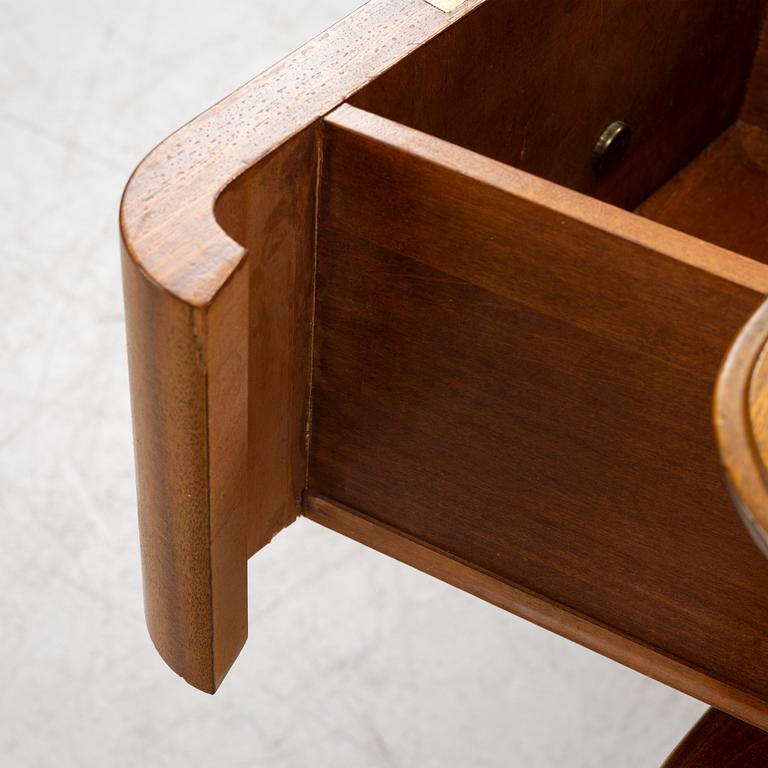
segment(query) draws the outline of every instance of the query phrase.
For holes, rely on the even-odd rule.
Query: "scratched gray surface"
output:
[[[250,639],[228,680],[214,698],[190,689],[164,667],[148,640],[143,624],[116,226],[119,192],[133,166],[159,138],[349,11],[357,0],[177,1],[0,0],[0,485],[0,766],[121,766],[440,767],[656,766],[703,710],[701,704],[305,521],[293,526],[250,563]]]

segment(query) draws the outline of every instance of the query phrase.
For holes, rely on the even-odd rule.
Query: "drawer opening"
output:
[[[610,4],[597,0],[511,4],[500,0],[486,3],[354,95],[351,104],[672,227],[764,263],[768,263],[768,75],[768,37],[765,24],[766,0],[681,2],[621,0]],[[596,173],[592,153],[604,130],[618,120],[631,128],[630,143],[615,164]]]

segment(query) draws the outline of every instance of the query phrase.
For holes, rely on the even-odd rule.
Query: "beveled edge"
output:
[[[768,268],[755,260],[624,209],[493,159],[411,127],[345,103],[324,117],[324,124],[382,144],[421,160],[433,163],[497,188],[538,206],[549,209],[580,223],[651,250],[666,257],[720,277],[762,294],[768,294]]]
[[[736,338],[725,358],[717,379],[713,400],[713,420],[716,438],[727,484],[735,505],[753,539],[764,554],[768,557],[768,479],[765,465],[756,443],[751,411],[751,389],[758,366],[768,346],[768,300],[761,305]]]

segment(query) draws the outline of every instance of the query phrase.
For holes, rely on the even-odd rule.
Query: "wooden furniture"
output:
[[[721,363],[736,338],[716,389],[715,422],[726,475],[755,538],[768,528],[765,476],[768,309],[758,310],[768,291],[768,53],[764,0],[615,0],[467,0],[448,13],[423,0],[374,0],[173,134],[141,163],[126,188],[120,214],[147,622],[153,641],[170,666],[194,686],[213,693],[246,639],[246,560],[301,514],[701,699],[758,728],[768,728],[768,563],[737,520],[712,432],[711,402]]]
[[[665,762],[662,768],[763,768],[768,762],[768,733],[711,708],[699,721]]]

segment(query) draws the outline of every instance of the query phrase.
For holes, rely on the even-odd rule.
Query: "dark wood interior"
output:
[[[583,0],[565,3],[521,3],[511,14],[508,2],[487,3],[351,98],[354,105],[619,206],[637,210],[640,214],[756,259],[768,261],[765,242],[768,207],[768,95],[768,46],[764,39],[757,53],[765,0],[739,0],[735,2],[655,3],[651,13],[645,3],[605,3],[600,0]],[[596,175],[590,166],[591,151],[604,128],[616,119],[626,122],[632,129],[631,145],[619,164],[605,175]]]
[[[354,105],[577,190],[627,208],[634,208],[724,131],[739,115],[758,38],[765,0],[704,0],[695,3],[643,2],[606,3],[601,0],[573,0],[563,3],[512,3],[498,0],[485,4],[363,89],[350,100]],[[630,149],[620,166],[605,178],[596,178],[590,166],[591,151],[603,129],[614,120],[625,120],[634,130]]]
[[[745,97],[737,120],[691,162],[639,206],[638,213],[677,229],[763,262],[768,262],[768,248],[765,241],[768,236],[768,24],[764,24],[745,90]],[[715,90],[709,98],[718,98]]]
[[[711,390],[724,350],[762,298],[760,293],[726,279],[727,265],[744,262],[739,256],[718,250],[720,276],[685,264],[641,241],[656,226],[618,210],[617,236],[585,219],[566,218],[581,196],[564,189],[552,198],[552,185],[348,106],[328,118],[320,208],[309,492],[337,501],[521,589],[544,596],[644,646],[655,648],[741,690],[768,698],[768,588],[768,564],[739,524],[723,483],[710,421]]]
[[[662,231],[614,209],[591,207],[573,189],[755,260],[768,263],[768,135],[761,122],[765,45],[759,45],[764,2],[704,3],[610,4],[586,1],[565,4],[522,4],[515,16],[504,3],[489,2],[366,87],[326,120],[318,219],[312,418],[306,510],[316,519],[398,557],[402,551],[378,526],[433,552],[411,551],[405,561],[427,563],[431,572],[631,665],[673,683],[679,660],[686,666],[684,689],[743,714],[737,701],[768,700],[768,563],[736,521],[712,437],[710,398],[724,351],[764,296],[764,279],[733,279],[745,266],[742,257],[685,239],[668,251],[654,238]],[[615,167],[600,175],[591,168],[591,150],[604,127],[618,118],[632,126],[631,145]],[[466,566],[483,575],[482,584],[458,572]],[[586,641],[576,625],[582,619],[594,628]],[[528,594],[544,600],[548,608],[532,607]]]
[[[694,160],[638,207],[638,213],[661,223],[763,262],[768,262],[768,130],[738,120]]]

